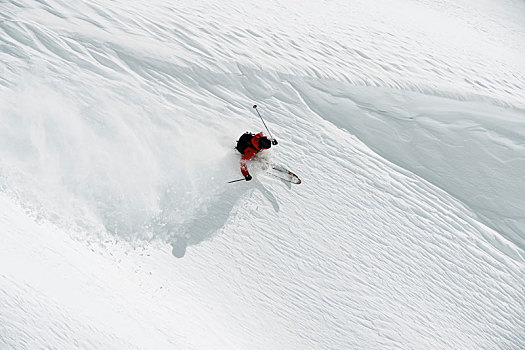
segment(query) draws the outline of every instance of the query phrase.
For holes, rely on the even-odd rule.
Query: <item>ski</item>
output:
[[[273,167],[267,169],[266,172],[269,175],[278,178],[282,180],[287,181],[293,184],[301,184],[301,180],[297,175],[290,171],[280,166],[271,166]]]

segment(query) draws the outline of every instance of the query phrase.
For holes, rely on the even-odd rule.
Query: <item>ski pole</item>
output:
[[[254,105],[253,107],[257,112],[257,113],[261,119],[272,140],[273,140],[273,137],[270,132],[264,121],[257,108],[257,105]]]
[[[228,183],[232,183],[240,181],[245,181],[245,178],[240,178],[242,179],[233,180],[228,182]]]

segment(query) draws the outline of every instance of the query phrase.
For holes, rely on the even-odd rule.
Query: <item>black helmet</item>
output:
[[[259,141],[259,146],[264,149],[268,149],[271,148],[271,141],[266,137],[262,137]]]

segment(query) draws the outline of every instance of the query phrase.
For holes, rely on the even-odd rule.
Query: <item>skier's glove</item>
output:
[[[249,174],[248,173],[245,177],[246,182],[247,181],[250,181],[252,178],[253,177]]]
[[[277,145],[278,143],[276,139],[273,139],[272,142],[273,145]]]

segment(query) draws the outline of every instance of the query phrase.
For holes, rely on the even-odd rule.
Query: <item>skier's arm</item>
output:
[[[242,175],[246,178],[247,174],[248,176],[249,174],[247,166],[247,161],[254,157],[257,153],[257,151],[251,147],[246,149],[244,154],[241,158],[240,163],[240,167]]]

